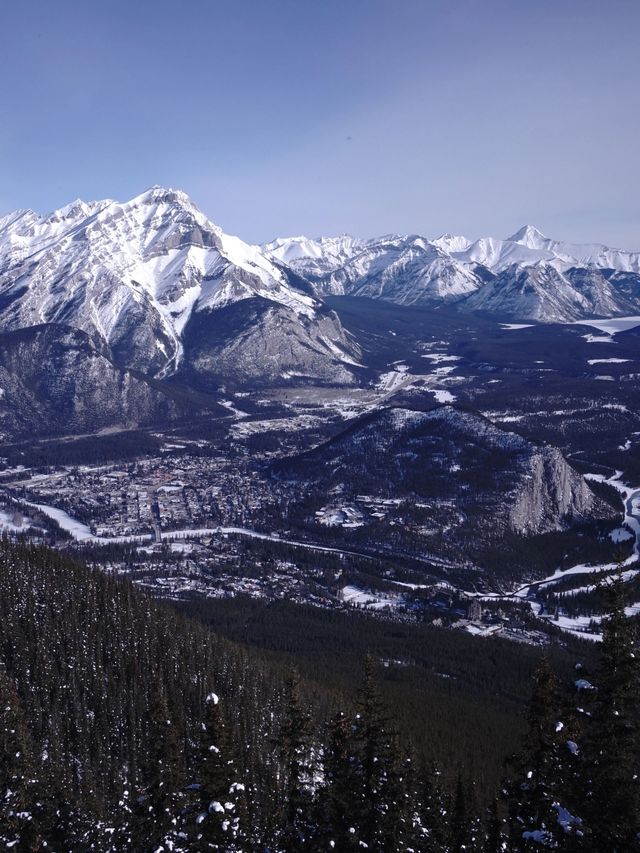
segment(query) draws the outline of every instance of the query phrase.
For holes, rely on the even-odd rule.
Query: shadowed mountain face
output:
[[[88,335],[78,330],[59,325],[45,325],[0,335],[0,431],[4,437],[30,437],[92,432],[107,428],[129,428],[154,422],[172,420],[202,406],[201,401],[190,401],[159,384],[150,382],[140,375],[115,366],[104,353],[95,348]]]
[[[359,366],[354,357],[348,357],[346,353],[359,354],[360,350],[354,338],[344,330],[336,314],[326,309],[316,310],[313,318],[294,317],[288,309],[261,298],[255,298],[217,310],[201,311],[193,315],[184,332],[184,365],[175,378],[197,388],[214,391],[221,383],[228,387],[252,387],[266,384],[277,385],[293,381],[350,386],[355,380],[353,368]]]

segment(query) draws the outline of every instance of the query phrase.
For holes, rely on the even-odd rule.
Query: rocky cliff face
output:
[[[533,452],[524,462],[524,474],[516,491],[509,515],[510,526],[516,531],[524,534],[543,533],[561,529],[569,524],[600,517],[604,518],[610,515],[610,510],[589,488],[583,477],[570,467],[558,449],[547,447]]]
[[[3,439],[94,432],[108,427],[128,428],[155,421],[171,419],[185,414],[187,408],[167,389],[166,393],[130,371],[119,368],[97,349],[85,333],[59,325],[45,325],[0,335],[0,433]]]
[[[222,383],[228,388],[307,381],[329,384],[351,385],[355,380],[354,375],[360,346],[345,332],[333,311],[318,311],[313,318],[293,318],[288,310],[262,299],[255,299],[212,312],[200,312],[192,318],[184,333],[184,367],[176,377],[199,389],[214,390]]]

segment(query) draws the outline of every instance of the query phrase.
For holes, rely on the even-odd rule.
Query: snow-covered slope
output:
[[[107,345],[116,362],[162,375],[173,373],[181,362],[183,351],[183,333],[194,313],[212,311],[252,298],[274,304],[311,326],[322,305],[297,286],[288,270],[268,259],[261,250],[225,233],[203,215],[183,192],[156,187],[125,203],[108,200],[89,203],[77,201],[43,218],[30,211],[20,211],[0,219],[0,329],[12,330],[44,323],[63,323],[84,330],[96,340]],[[326,348],[327,359],[340,360],[345,339],[342,334]],[[355,353],[348,351],[344,357],[352,359]]]
[[[279,263],[286,265],[307,278],[315,279],[327,274],[344,265],[356,254],[362,251],[368,242],[346,235],[337,237],[322,237],[315,239],[304,237],[280,238],[262,247],[266,256]]]
[[[431,241],[419,236],[390,236],[364,242],[345,237],[308,240],[302,237],[275,241],[264,248],[268,256],[290,265],[313,280],[317,294],[342,294],[379,298],[406,305],[454,302],[467,309],[491,311],[501,316],[545,322],[557,322],[640,311],[640,253],[627,252],[598,244],[580,245],[549,239],[533,226],[525,226],[505,240],[487,237],[472,241],[463,236],[445,234]]]
[[[467,248],[452,252],[462,262],[477,262],[497,272],[499,272],[514,264],[529,266],[543,261],[551,264],[561,271],[574,267],[594,266],[600,268],[628,272],[640,273],[640,253],[627,252],[600,244],[575,244],[549,239],[533,226],[528,224],[506,239],[482,238],[470,244]]]
[[[313,280],[318,294],[352,295],[384,299],[402,304],[417,304],[456,300],[477,289],[481,282],[470,265],[460,263],[439,246],[415,235],[405,237],[389,236],[365,242],[346,238],[338,238],[339,243],[325,239],[318,241],[305,241],[302,237],[291,241],[277,241],[269,246],[286,246],[286,252],[279,250],[282,257],[296,255],[289,263]],[[328,250],[320,259],[316,254],[326,246]],[[275,252],[268,250],[272,258]]]
[[[73,202],[45,217],[24,209],[0,218],[0,332],[50,323],[64,324],[85,331],[116,363],[163,377],[185,369],[185,351],[196,352],[209,377],[220,375],[216,363],[233,377],[235,363],[243,375],[274,379],[295,373],[320,378],[347,377],[360,356],[357,345],[320,301],[327,295],[350,295],[381,299],[405,305],[456,304],[466,310],[488,311],[505,318],[551,322],[640,313],[640,255],[596,244],[578,245],[552,240],[528,225],[506,239],[483,238],[472,242],[465,237],[445,234],[432,241],[417,235],[362,240],[347,236],[313,239],[302,237],[279,239],[262,247],[250,245],[217,227],[180,191],[155,187],[129,201]],[[253,327],[235,314],[228,329],[214,318],[203,323],[199,318],[246,303]],[[196,345],[187,339],[197,331]]]

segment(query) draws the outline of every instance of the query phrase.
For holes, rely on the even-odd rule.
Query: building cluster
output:
[[[273,500],[266,488],[246,464],[216,458],[183,456],[178,459],[161,456],[145,459],[126,466],[80,466],[20,477],[3,484],[7,494],[13,498],[63,509],[69,516],[88,526],[93,534],[100,537],[142,536],[170,530],[209,527],[219,525],[246,525],[252,523]]]

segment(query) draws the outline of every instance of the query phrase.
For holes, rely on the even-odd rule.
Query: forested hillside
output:
[[[374,641],[359,686],[328,677],[326,657],[318,647],[319,668],[314,677],[303,653],[300,677],[289,668],[284,655],[231,642],[146,596],[125,581],[81,567],[62,554],[44,548],[0,542],[0,841],[5,848],[28,851],[149,851],[307,851],[368,849],[378,851],[524,851],[545,846],[561,850],[626,851],[638,844],[638,665],[635,623],[625,617],[622,594],[615,584],[599,662],[572,675],[558,657],[559,676],[545,658],[537,667],[524,744],[491,798],[476,780],[477,769],[447,760],[440,722],[441,767],[425,759],[424,744],[412,739],[401,716],[388,711],[393,692],[380,676],[387,668]],[[451,733],[470,711],[454,692],[440,709],[448,714]],[[487,642],[488,655],[503,647]],[[215,612],[204,614],[215,628]],[[355,632],[367,637],[366,625]]]

